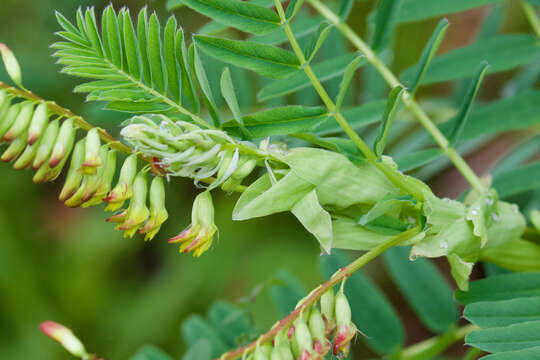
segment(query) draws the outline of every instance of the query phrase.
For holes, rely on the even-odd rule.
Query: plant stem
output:
[[[301,48],[286,18],[282,4],[279,0],[274,0],[282,25],[293,50],[312,85],[325,105],[329,114],[332,114],[335,119],[341,127],[366,158],[371,162],[382,172],[383,172],[392,183],[401,189],[412,195],[419,200],[423,200],[423,194],[414,187],[402,180],[398,173],[384,164],[378,161],[378,157],[363,140],[349,123],[340,111],[316,75],[307,61]]]
[[[406,106],[415,116],[421,124],[428,132],[444,153],[453,163],[463,176],[476,191],[481,192],[485,191],[485,186],[466,162],[453,147],[450,146],[448,141],[438,128],[414,99],[408,91],[404,91],[403,100]],[[366,43],[345,23],[331,10],[319,0],[305,0],[318,12],[333,24],[354,46],[366,56],[367,61],[371,63],[389,85],[393,88],[400,85],[405,87]]]
[[[472,348],[464,355],[463,360],[474,360],[483,353],[483,351],[476,348]]]
[[[226,353],[214,360],[230,360],[238,358],[249,352],[254,351],[258,344],[263,344],[270,341],[280,332],[286,329],[308,308],[316,303],[316,302],[325,292],[353,274],[365,265],[390,248],[408,240],[415,236],[420,231],[419,228],[413,228],[395,236],[373,248],[347,266],[342,268],[332,275],[330,279],[316,288],[305,298],[299,304],[296,308],[286,317],[277,322],[268,332],[262,335],[255,341],[245,346]]]
[[[537,12],[533,5],[532,5],[525,0],[521,0],[521,6],[525,15],[527,18],[536,35],[536,36],[540,38],[540,20]]]
[[[459,328],[454,326],[441,336],[434,337],[408,347],[401,352],[400,360],[427,360],[431,359],[442,352],[456,342],[461,340],[469,333],[480,328],[475,325],[467,325]]]

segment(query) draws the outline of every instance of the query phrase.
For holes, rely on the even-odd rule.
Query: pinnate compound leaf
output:
[[[372,349],[379,353],[387,354],[392,352],[404,344],[404,330],[400,320],[390,303],[378,288],[365,276],[360,271],[348,278],[345,284],[345,292],[349,300],[351,307],[353,321],[364,334],[366,334],[366,338],[362,338],[368,345]],[[336,271],[349,264],[349,260],[346,255],[342,252],[334,250],[331,255],[320,257],[320,267],[321,273],[326,280]]]
[[[276,135],[285,135],[302,132],[310,132],[320,124],[327,119],[327,112],[325,108],[321,107],[304,107],[296,105],[274,108],[251,114],[243,117],[243,122],[250,134],[255,138],[259,138]],[[228,121],[223,124],[224,129],[236,136],[240,135],[238,128],[238,123],[235,121]]]
[[[212,343],[208,340],[203,338],[198,341],[187,350],[186,354],[182,358],[182,360],[210,360],[212,357]]]
[[[440,20],[428,42],[424,48],[419,61],[418,65],[416,67],[417,72],[413,79],[409,88],[410,92],[413,96],[421,83],[424,76],[431,63],[431,61],[435,55],[444,37],[449,26],[449,21],[445,18]]]
[[[377,156],[381,156],[383,152],[386,145],[386,141],[391,127],[399,110],[401,103],[402,98],[405,90],[402,86],[396,86],[391,92],[389,96],[383,116],[383,120],[374,143],[374,151]]]
[[[226,26],[233,26],[240,30],[256,34],[265,34],[280,29],[280,20],[278,15],[273,11],[263,6],[238,0],[181,0],[184,4]]]
[[[172,360],[173,358],[167,354],[162,350],[152,345],[145,345],[139,349],[129,360]]]
[[[240,67],[248,69],[271,78],[282,78],[291,74],[300,69],[300,65],[296,56],[290,52],[279,48],[248,41],[231,40],[223,38],[197,35],[193,37],[197,46],[210,55],[221,61]]]
[[[461,106],[458,114],[454,122],[454,127],[451,132],[449,138],[450,145],[453,146],[459,141],[464,129],[470,113],[475,98],[478,93],[483,79],[489,67],[488,63],[484,61],[480,63],[472,80],[468,90],[464,101]]]
[[[208,311],[208,317],[211,323],[225,341],[231,349],[237,345],[237,340],[240,336],[248,334],[252,328],[252,323],[249,314],[245,311],[238,307],[223,301],[217,301],[212,305]]]
[[[261,89],[257,96],[258,100],[262,101],[289,94],[306,88],[312,85],[305,72],[298,71],[285,79],[273,81]],[[348,64],[356,58],[356,54],[345,54],[319,63],[312,66],[312,69],[322,83],[323,82],[336,78],[344,73]]]
[[[426,327],[437,333],[442,333],[448,330],[451,326],[457,322],[457,308],[454,302],[451,289],[442,275],[437,268],[429,259],[419,258],[413,262],[409,260],[409,249],[405,247],[394,247],[384,253],[383,259],[391,277],[412,308]]]
[[[478,63],[484,60],[491,64],[488,73],[495,73],[512,69],[530,63],[540,52],[540,48],[535,37],[524,34],[514,34],[510,35],[503,35],[472,44],[446,53],[433,58],[430,66],[425,73],[422,84],[429,84],[447,81],[472,76]],[[401,75],[401,77],[405,83],[411,83],[422,65],[418,64],[404,71]]]
[[[443,1],[421,0],[406,0],[406,5],[401,7],[398,17],[398,22],[403,23],[416,21],[462,11],[481,6],[501,2],[501,0],[461,0]]]

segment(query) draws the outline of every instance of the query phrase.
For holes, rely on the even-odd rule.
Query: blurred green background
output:
[[[69,359],[63,350],[38,331],[39,322],[52,319],[69,326],[82,338],[89,349],[109,359],[126,359],[145,343],[158,344],[178,359],[184,350],[179,330],[182,320],[192,313],[202,313],[216,299],[236,300],[248,295],[252,289],[270,279],[278,269],[285,269],[301,279],[309,289],[322,281],[317,271],[318,247],[292,216],[281,215],[234,224],[229,218],[237,195],[217,194],[215,204],[220,235],[213,249],[199,259],[178,254],[177,246],[167,245],[167,238],[176,234],[189,224],[192,201],[197,191],[189,180],[175,179],[168,185],[168,205],[170,219],[153,242],[145,243],[141,237],[125,239],[104,221],[107,216],[102,207],[84,210],[66,208],[56,198],[62,182],[35,186],[30,172],[16,172],[6,164],[0,166],[0,327],[0,359]],[[2,0],[0,6],[0,41],[5,43],[15,52],[22,66],[25,86],[41,96],[55,101],[114,133],[126,115],[101,111],[99,104],[85,103],[84,97],[73,93],[72,88],[79,80],[58,73],[49,45],[56,40],[53,33],[58,29],[54,15],[56,9],[72,19],[77,6],[94,5],[99,11],[110,2],[98,0]],[[399,71],[415,62],[435,23],[436,19],[400,27],[395,47],[394,67]],[[447,49],[460,46],[469,42],[485,14],[484,8],[450,17],[452,25],[444,45]],[[262,329],[271,325],[277,316],[267,291],[263,291],[254,302],[241,304],[253,313],[256,322]],[[430,334],[414,322],[411,311],[402,306],[402,298],[392,298],[409,330],[407,342],[417,341]],[[127,5],[134,13],[146,4],[163,19],[168,16],[164,0],[112,1],[116,7]],[[366,16],[373,6],[374,1],[357,2],[349,22],[358,31],[365,33]],[[196,29],[205,19],[188,10],[182,9],[175,13],[187,32]],[[520,12],[510,8],[504,27],[512,31],[527,31],[527,26]],[[375,262],[367,268],[388,294],[395,293],[379,263]],[[424,94],[449,92],[446,86],[436,86],[423,90]],[[437,187],[439,195],[454,194],[461,189],[450,189],[444,184]],[[1,69],[0,80],[8,80]],[[360,95],[369,99],[369,93]]]

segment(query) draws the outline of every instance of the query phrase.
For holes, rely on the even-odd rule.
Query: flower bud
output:
[[[75,130],[73,126],[73,119],[67,119],[62,123],[49,160],[49,166],[54,169],[62,160],[68,153],[69,144],[73,144],[75,137]]]
[[[350,349],[350,344],[355,335],[357,330],[355,325],[351,322],[351,310],[350,305],[343,291],[343,284],[336,296],[336,315],[337,329],[333,341],[334,342],[333,351],[333,355],[342,355],[347,356]]]
[[[293,349],[298,357],[301,359],[311,359],[311,353],[313,349],[313,339],[310,332],[309,328],[302,316],[294,322],[295,329],[292,341],[293,345]]]
[[[2,125],[11,106],[11,99],[4,90],[0,95],[0,127],[2,127]]]
[[[34,169],[40,168],[48,159],[54,146],[58,134],[59,126],[59,120],[57,119],[48,124],[47,128],[44,133],[32,165]]]
[[[71,330],[60,324],[50,321],[45,321],[40,326],[40,330],[46,335],[52,339],[58,342],[63,347],[71,354],[77,357],[82,358],[86,358],[89,356],[86,351],[84,346],[78,338],[73,334]]]
[[[105,198],[111,190],[111,185],[115,174],[116,168],[116,150],[111,150],[107,152],[105,162],[104,160],[104,165],[100,166],[103,168],[102,174],[98,169],[97,173],[100,179],[101,179],[93,197],[82,205],[83,208],[96,205],[102,203]],[[85,198],[83,195],[83,199]]]
[[[13,161],[15,159],[22,153],[26,146],[26,133],[23,133],[18,137],[11,141],[10,145],[9,145],[0,158],[2,161],[9,162]]]
[[[15,104],[10,106],[7,112],[0,123],[0,138],[3,138],[4,134],[8,131],[15,121],[16,118],[20,111],[21,105],[19,104]]]
[[[3,140],[10,142],[21,135],[22,133],[26,131],[29,125],[34,109],[34,105],[28,102],[21,105],[21,109],[14,121],[12,125],[7,132],[3,135]],[[26,138],[25,141],[26,144]]]
[[[256,347],[254,354],[254,360],[270,360],[270,356],[272,351],[272,347],[269,343],[264,344]]]
[[[28,137],[28,144],[33,145],[41,136],[47,125],[48,121],[48,109],[46,103],[42,101],[36,108],[33,116],[29,126]]]
[[[330,288],[324,293],[320,299],[321,312],[324,319],[326,323],[327,332],[326,334],[327,336],[331,334],[335,327],[335,297],[333,288]]]
[[[252,159],[250,160],[245,160],[243,164],[239,165],[237,169],[231,176],[231,177],[224,182],[221,187],[224,191],[229,192],[234,191],[237,186],[241,185],[242,181],[250,174],[256,166],[257,161]]]
[[[165,200],[166,196],[164,182],[162,177],[154,177],[151,184],[150,191],[150,217],[147,222],[138,232],[145,234],[145,240],[150,240],[154,238],[161,226],[168,218],[168,213],[165,207]]]
[[[85,160],[81,168],[83,173],[89,175],[95,174],[97,170],[97,167],[101,165],[101,161],[99,155],[99,151],[101,144],[98,128],[93,128],[88,131],[86,139]]]
[[[133,237],[136,232],[139,228],[149,217],[149,211],[146,205],[146,200],[148,191],[147,186],[147,171],[140,171],[135,178],[133,185],[133,197],[130,202],[129,206],[126,211],[125,221],[116,228],[125,231],[124,237]]]
[[[320,312],[316,307],[313,307],[310,314],[308,324],[309,322],[309,327],[313,340],[313,347],[316,353],[320,355],[326,355],[330,349],[331,345],[327,338],[326,333],[326,325]]]
[[[67,173],[65,182],[60,194],[59,199],[61,201],[65,201],[71,197],[77,190],[80,186],[83,178],[83,175],[78,171],[84,160],[85,143],[85,139],[80,139],[75,146],[72,154],[70,166]]]
[[[49,165],[49,161],[45,161],[35,174],[33,180],[35,183],[50,182],[55,180],[60,175],[62,171],[64,166],[68,159],[74,144],[74,136],[69,138],[69,141],[64,145],[66,146],[65,150],[66,154],[61,158],[59,163],[53,168]]]
[[[85,189],[82,196],[82,201],[85,202],[91,199],[97,192],[103,178],[105,170],[107,157],[108,153],[108,149],[107,145],[103,145],[100,149],[98,153],[100,160],[101,165],[97,168],[95,173],[91,175],[84,175],[87,180],[85,185]]]
[[[212,244],[212,240],[217,228],[214,222],[214,209],[211,195],[209,191],[205,191],[197,196],[193,204],[192,217],[192,223],[187,229],[175,237],[169,239],[169,243],[181,243],[180,252],[186,253],[192,251],[194,256],[198,257],[208,250]]]
[[[37,142],[31,145],[29,143],[24,150],[24,152],[22,153],[12,167],[16,170],[20,170],[25,169],[31,165],[37,153],[37,150],[39,146],[39,142]]]
[[[291,344],[289,340],[289,336],[288,332],[283,331],[277,334],[275,339],[274,348],[271,354],[271,360],[295,360],[291,350]],[[290,327],[293,328],[295,327]],[[292,338],[292,333],[291,336]]]
[[[121,169],[119,179],[117,184],[114,188],[104,200],[109,203],[105,210],[108,211],[115,211],[121,208],[126,200],[130,198],[133,194],[132,185],[137,172],[137,158],[134,154],[127,157]]]

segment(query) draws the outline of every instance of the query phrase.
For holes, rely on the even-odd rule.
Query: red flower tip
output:
[[[287,336],[289,340],[292,339],[293,335],[294,335],[295,329],[294,325],[291,325],[289,329],[288,328]]]

